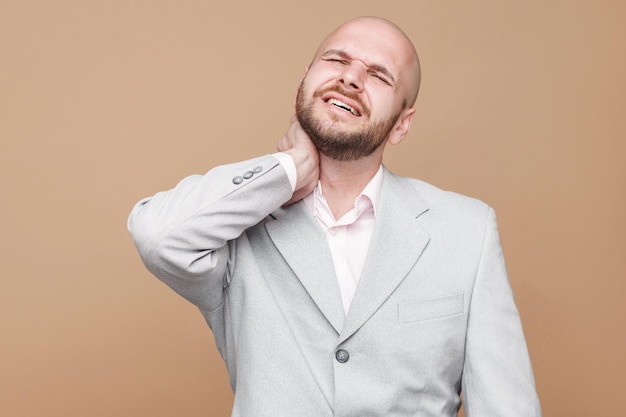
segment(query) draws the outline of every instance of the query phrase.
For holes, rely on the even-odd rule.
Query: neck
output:
[[[337,161],[320,154],[320,180],[325,198],[335,218],[339,219],[354,207],[354,201],[377,172],[382,162],[382,154],[375,153],[367,157],[354,161]]]

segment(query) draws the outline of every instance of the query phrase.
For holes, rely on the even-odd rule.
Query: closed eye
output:
[[[347,61],[341,59],[335,58],[327,58],[326,61],[342,65],[346,65],[347,63]]]
[[[391,86],[391,84],[386,78],[382,76],[377,73],[370,73],[370,75],[374,77],[388,85]]]

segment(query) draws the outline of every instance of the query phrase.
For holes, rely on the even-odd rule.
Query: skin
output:
[[[292,117],[288,130],[278,143],[277,149],[287,153],[293,158],[297,171],[297,182],[293,197],[287,204],[297,201],[312,192],[319,180],[324,190],[324,195],[336,219],[340,218],[354,206],[354,200],[374,175],[382,162],[384,148],[387,143],[398,144],[405,138],[410,128],[415,110],[413,106],[419,89],[420,77],[419,61],[413,45],[403,32],[392,23],[381,18],[361,17],[349,21],[330,34],[320,45],[307,69],[299,90],[298,104],[307,102],[312,116],[327,133],[345,133],[344,137],[357,137],[368,129],[386,123],[374,150],[366,155],[359,155],[347,158],[339,158],[330,152],[320,152],[296,117]],[[349,105],[358,112],[353,114],[329,103],[329,97]]]

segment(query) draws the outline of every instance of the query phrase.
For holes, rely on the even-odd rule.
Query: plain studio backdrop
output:
[[[340,23],[359,15],[380,15],[398,23],[414,41],[422,60],[423,80],[412,131],[401,146],[387,149],[385,163],[391,170],[482,199],[495,207],[511,281],[521,313],[545,416],[586,417],[626,414],[623,392],[625,371],[626,172],[624,139],[626,131],[626,5],[619,1],[408,1],[222,2],[191,0],[163,1],[27,1],[0,0],[0,265],[0,414],[4,416],[228,416],[232,398],[224,367],[200,313],[144,270],[124,225],[131,207],[141,198],[171,187],[188,174],[205,172],[213,166],[272,152],[288,125],[297,86],[320,40]]]

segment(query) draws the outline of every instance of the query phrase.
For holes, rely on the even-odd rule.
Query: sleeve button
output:
[[[243,182],[243,178],[241,176],[237,176],[232,179],[233,184],[238,185],[242,183]]]

